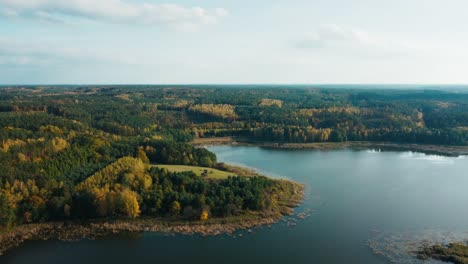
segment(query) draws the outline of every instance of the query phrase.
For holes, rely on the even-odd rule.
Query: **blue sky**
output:
[[[468,83],[468,15],[468,0],[307,0],[271,0],[233,1],[213,0],[187,1],[121,0],[0,0],[0,84],[62,84],[66,83],[89,84],[109,83],[113,84],[148,83],[154,84],[177,83],[187,84],[196,83],[282,83],[407,83],[411,84],[438,83]]]

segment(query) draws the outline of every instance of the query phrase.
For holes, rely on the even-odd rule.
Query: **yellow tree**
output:
[[[69,146],[69,144],[65,139],[58,137],[56,137],[51,140],[51,148],[54,153],[60,152],[61,151],[65,149]]]
[[[141,148],[143,147],[139,147],[138,150],[137,154],[137,158],[138,158],[144,162],[146,164],[148,164],[150,162],[148,157],[147,156],[146,152]]]
[[[141,211],[138,203],[137,194],[134,192],[128,189],[124,189],[124,190],[118,193],[117,205],[118,205],[117,209],[122,215],[127,216],[133,218],[135,218],[139,216]]]
[[[203,220],[208,220],[209,214],[208,210],[204,209],[204,211],[203,209],[200,216],[200,220],[205,221]]]
[[[171,204],[170,211],[171,215],[176,216],[180,215],[181,208],[181,204],[177,201],[173,201]]]

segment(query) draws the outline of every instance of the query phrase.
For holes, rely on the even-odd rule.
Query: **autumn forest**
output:
[[[298,87],[294,88],[282,87],[273,88],[248,86],[237,87],[159,86],[23,86],[7,87],[0,89],[0,227],[7,228],[24,224],[66,220],[83,221],[99,218],[111,218],[164,217],[170,219],[202,220],[242,215],[248,212],[262,212],[276,210],[282,203],[281,197],[295,191],[292,183],[278,181],[254,174],[214,179],[198,176],[191,171],[179,172],[158,168],[156,164],[188,165],[227,171],[233,168],[218,162],[214,153],[190,143],[195,139],[227,136],[250,142],[301,143],[362,141],[446,145],[468,145],[468,93],[431,90],[362,90]]]

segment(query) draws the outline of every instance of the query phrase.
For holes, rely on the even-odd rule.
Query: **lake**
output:
[[[296,213],[305,212],[309,217],[302,219],[288,217],[276,225],[254,229],[251,233],[242,231],[233,236],[208,237],[144,233],[139,235],[131,234],[90,241],[71,242],[47,241],[31,241],[1,257],[0,262],[5,264],[56,263],[118,264],[123,263],[256,263],[387,263],[391,262],[410,263],[421,263],[408,253],[425,241],[447,241],[468,238],[468,157],[442,157],[409,152],[388,152],[341,150],[326,151],[298,150],[275,150],[250,147],[217,146],[208,148],[217,154],[219,161],[254,168],[260,172],[274,177],[291,179],[306,185],[307,195],[303,204],[296,209]]]

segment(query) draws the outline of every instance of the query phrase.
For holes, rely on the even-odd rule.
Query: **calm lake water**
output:
[[[447,241],[467,238],[468,222],[468,157],[453,158],[434,156],[408,152],[385,152],[344,150],[332,151],[299,151],[271,150],[254,147],[217,146],[208,148],[217,154],[220,161],[254,168],[273,177],[287,178],[306,184],[307,196],[301,207],[297,208],[296,213],[313,210],[305,220],[287,218],[276,225],[255,229],[250,233],[244,231],[237,233],[235,238],[227,236],[213,237],[170,235],[147,233],[139,235],[113,237],[99,240],[68,243],[56,241],[32,241],[0,258],[0,263],[8,264],[39,263],[82,263],[95,264],[110,263],[114,264],[127,263],[256,263],[388,263],[392,261],[404,263],[420,263],[407,252],[424,241]]]

